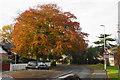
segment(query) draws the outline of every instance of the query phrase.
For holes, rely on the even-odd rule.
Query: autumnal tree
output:
[[[41,56],[53,54],[52,55],[58,56],[61,54],[66,54],[69,50],[75,52],[81,51],[86,49],[87,45],[87,44],[84,38],[89,34],[81,32],[80,24],[73,19],[77,19],[74,15],[69,12],[64,12],[55,4],[45,4],[43,5],[38,5],[35,9],[29,8],[31,9],[27,10],[21,14],[16,18],[16,22],[14,26],[14,29],[12,35],[13,39],[13,43],[15,46],[15,48],[13,48],[14,51],[23,56],[31,56],[29,55],[36,56],[37,54],[37,60]]]
[[[12,36],[11,38],[12,32],[14,28],[13,24],[9,24],[11,25],[4,26],[2,27],[1,36],[2,34],[2,39],[5,39],[6,42],[12,42]]]

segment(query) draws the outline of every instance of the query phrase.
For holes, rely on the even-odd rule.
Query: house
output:
[[[8,56],[12,54],[11,49],[13,46],[9,43],[0,42],[0,61],[7,60],[8,60]]]
[[[0,45],[0,61],[7,60],[8,60],[8,53],[4,50],[3,49],[1,43]]]
[[[109,62],[110,66],[117,66],[118,64],[118,51],[117,47],[113,47],[115,48],[108,49],[109,54],[110,52],[109,57]]]

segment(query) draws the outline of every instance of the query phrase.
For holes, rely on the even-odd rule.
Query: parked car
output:
[[[26,67],[26,70],[31,69],[40,69],[38,70],[44,69],[49,70],[49,68],[46,64],[42,62],[31,61],[29,62],[28,63]]]
[[[36,61],[32,61],[28,62],[28,63],[26,67],[26,70],[31,69],[38,69],[38,65]]]
[[[38,62],[38,69],[41,70],[39,69],[44,69],[49,70],[49,68],[46,64],[42,62]]]

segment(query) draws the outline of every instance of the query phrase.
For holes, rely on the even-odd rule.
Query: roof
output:
[[[10,49],[15,46],[13,45],[12,44],[8,42],[9,43],[0,43],[0,45],[7,49]]]
[[[118,48],[117,47],[113,47],[113,48],[107,50],[111,53],[117,53],[118,52]]]
[[[11,52],[11,48],[15,47],[15,46],[8,42],[9,43],[1,43],[0,41],[0,46],[3,48],[1,49],[7,52]]]
[[[8,53],[6,51],[2,49],[2,46],[0,46],[0,53]]]

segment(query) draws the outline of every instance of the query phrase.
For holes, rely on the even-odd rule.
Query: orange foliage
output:
[[[118,54],[119,64],[120,62],[120,44],[118,47]]]
[[[87,46],[87,44],[84,38],[88,34],[81,32],[80,24],[77,22],[73,21],[73,19],[77,19],[74,15],[69,12],[62,12],[59,7],[55,4],[46,4],[44,5],[38,5],[36,9],[31,9],[27,10],[21,14],[16,19],[17,22],[16,23],[14,26],[14,29],[12,37],[13,37],[13,43],[15,46],[15,48],[13,50],[17,52],[21,55],[26,55],[26,57],[28,52],[29,54],[29,52],[33,55],[44,53],[45,55],[51,53],[54,55],[56,52],[58,57],[60,52],[65,53],[69,50],[76,52],[79,51],[85,50],[85,49]]]

